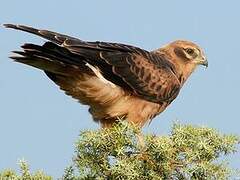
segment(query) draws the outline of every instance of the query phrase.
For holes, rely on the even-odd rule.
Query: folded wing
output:
[[[68,67],[71,66],[82,67],[86,64],[89,64],[99,70],[102,76],[112,83],[117,85],[137,96],[149,101],[157,103],[168,101],[172,101],[178,94],[181,86],[175,75],[174,66],[167,60],[160,56],[136,47],[118,43],[96,42],[86,42],[69,36],[45,30],[40,30],[26,26],[6,24],[5,27],[21,30],[38,35],[50,41],[43,45],[44,53],[40,50],[33,53],[27,45],[23,46],[25,52],[16,52],[24,57],[30,54],[36,57],[47,56],[50,63],[52,58],[54,58],[54,63],[64,64]],[[50,67],[48,70],[48,65],[41,62],[42,69],[48,72],[52,75],[59,72],[53,72]],[[15,58],[17,61],[21,61],[21,57]],[[40,46],[36,46],[35,50]],[[66,71],[64,71],[65,75]]]

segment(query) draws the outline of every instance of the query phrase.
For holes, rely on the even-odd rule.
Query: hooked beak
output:
[[[199,61],[199,64],[205,66],[207,69],[208,65],[208,62],[206,58],[204,57],[203,59]]]

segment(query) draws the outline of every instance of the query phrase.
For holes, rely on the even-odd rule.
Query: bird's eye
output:
[[[190,48],[186,48],[185,51],[190,55],[192,55],[194,52],[194,50]]]

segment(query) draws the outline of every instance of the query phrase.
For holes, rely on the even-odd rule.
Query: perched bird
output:
[[[83,41],[73,37],[46,30],[41,30],[21,25],[5,24],[4,27],[20,30],[40,36],[48,40],[43,45],[39,45],[27,43],[22,46],[23,51],[13,51],[16,55],[11,57],[15,61],[35,67],[44,71],[48,77],[58,85],[69,95],[79,100],[82,104],[89,105],[89,111],[95,121],[99,121],[103,127],[110,127],[118,118],[122,118],[141,127],[163,111],[178,95],[180,90],[187,79],[198,65],[209,66],[204,54],[200,47],[191,42],[183,40],[177,40],[163,47],[149,52],[140,48],[124,44],[104,42],[91,42]]]

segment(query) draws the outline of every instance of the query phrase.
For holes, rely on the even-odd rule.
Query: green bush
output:
[[[73,160],[73,165],[66,169],[61,179],[73,180],[78,179],[94,179],[103,180],[107,179],[111,180],[124,179],[130,180],[141,179],[205,179],[229,179],[233,172],[226,162],[221,161],[222,157],[235,152],[240,139],[233,135],[222,135],[213,129],[204,127],[195,127],[188,125],[174,124],[171,132],[169,136],[142,135],[139,129],[125,122],[122,122],[109,129],[103,129],[95,131],[83,131],[76,143],[76,151]],[[12,171],[5,171],[0,174],[0,179],[6,178],[19,179],[51,179],[51,177],[47,176],[40,172],[31,175],[26,164],[21,163],[22,175],[17,175]]]
[[[9,170],[5,170],[2,172],[0,172],[0,180],[52,180],[53,178],[44,174],[42,171],[38,171],[33,174],[30,173],[29,168],[29,167],[25,161],[21,160],[19,163],[20,168],[21,172],[19,176],[15,171],[14,171],[10,169]]]

